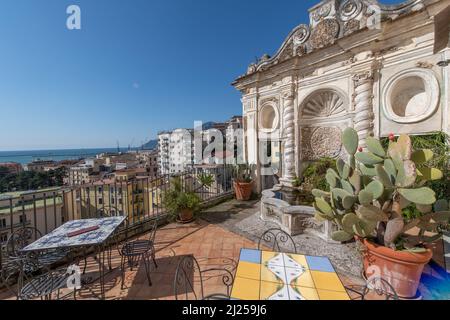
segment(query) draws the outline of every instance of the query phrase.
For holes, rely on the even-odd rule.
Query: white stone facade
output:
[[[310,9],[310,23],[295,27],[273,57],[263,56],[258,63],[250,65],[246,74],[238,78],[233,84],[242,94],[245,134],[245,156],[247,161],[258,164],[260,170],[261,147],[265,141],[281,143],[282,182],[288,186],[296,176],[300,176],[304,165],[319,158],[346,156],[340,138],[343,128],[355,127],[361,139],[361,147],[365,146],[364,138],[368,135],[383,137],[391,133],[425,134],[438,131],[450,132],[449,93],[449,67],[438,66],[438,62],[450,59],[450,48],[434,53],[435,33],[434,17],[450,5],[450,0],[409,0],[397,5],[384,5],[374,0],[325,0]],[[257,191],[265,190],[264,179],[260,177],[256,185]]]

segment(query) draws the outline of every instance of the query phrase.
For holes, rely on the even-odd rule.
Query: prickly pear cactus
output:
[[[349,128],[344,131],[342,136],[343,144],[349,156],[348,163],[339,158],[337,162],[337,171],[329,169],[325,177],[330,187],[330,192],[314,189],[313,193],[315,200],[316,219],[333,221],[341,228],[332,235],[334,240],[344,242],[356,237],[377,239],[378,243],[395,249],[400,247],[404,249],[418,251],[423,250],[420,246],[427,242],[432,242],[439,238],[441,226],[450,220],[449,204],[447,200],[436,201],[434,190],[423,186],[426,181],[442,179],[443,175],[440,170],[421,166],[433,158],[433,152],[429,150],[413,150],[411,140],[408,135],[401,135],[395,142],[395,137],[391,135],[388,149],[383,148],[379,140],[369,136],[366,141],[367,146],[365,150],[358,147],[359,143],[358,134],[354,129]],[[402,214],[402,210],[412,204],[423,214],[418,218],[408,220]],[[421,230],[418,236],[409,236],[404,233],[416,227]],[[437,233],[432,237],[426,236],[427,232]]]

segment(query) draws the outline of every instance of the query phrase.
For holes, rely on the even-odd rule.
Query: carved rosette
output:
[[[283,132],[284,144],[284,150],[283,154],[284,162],[284,166],[283,179],[287,181],[292,181],[295,177],[295,125],[294,121],[295,117],[294,98],[294,92],[290,90],[283,93],[283,101],[284,111],[283,120],[284,128]]]
[[[313,31],[310,38],[310,42],[311,46],[315,49],[319,49],[325,47],[334,43],[337,38],[339,34],[340,27],[338,21],[332,18],[327,18],[318,23],[318,24]]]
[[[366,137],[373,134],[373,121],[374,117],[373,110],[373,71],[367,71],[353,76],[354,88],[355,91],[354,96],[355,111],[354,124],[354,128],[358,133],[361,148],[366,146]]]

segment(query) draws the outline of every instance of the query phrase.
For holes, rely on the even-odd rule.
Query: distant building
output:
[[[60,193],[61,188],[50,188],[35,191],[31,190],[30,191],[12,192],[0,194],[0,245],[4,245],[12,231],[24,226],[29,226],[34,227],[39,230],[42,234],[46,234],[62,224],[66,218],[62,210],[63,204],[62,197]]]
[[[7,168],[7,173],[13,174],[17,174],[23,171],[23,168],[21,164],[13,162],[5,162],[1,163],[0,161],[0,167]]]
[[[27,164],[27,167],[28,171],[41,172],[47,172],[49,167],[54,167],[57,163],[56,161],[50,160],[38,160]]]
[[[179,128],[169,132],[161,132],[158,136],[159,158],[159,168],[161,174],[176,174],[184,171],[194,163],[194,154],[193,131],[192,129],[183,129]]]

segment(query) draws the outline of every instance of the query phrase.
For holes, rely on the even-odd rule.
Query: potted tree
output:
[[[163,202],[165,207],[173,220],[176,220],[182,223],[186,223],[191,222],[194,218],[194,214],[200,207],[201,199],[193,192],[187,192],[183,190],[181,180],[178,176],[171,179],[171,184],[169,190],[166,191],[163,196]]]
[[[427,181],[442,179],[442,171],[426,166],[433,157],[432,150],[413,150],[410,137],[402,134],[397,140],[391,133],[389,146],[386,151],[378,139],[367,137],[367,151],[360,147],[357,131],[347,128],[343,134],[343,144],[349,156],[348,164],[341,159],[337,161],[337,170],[328,169],[326,179],[331,191],[313,190],[315,198],[316,219],[334,221],[341,229],[333,233],[333,239],[342,242],[350,241],[355,238],[363,243],[363,261],[366,278],[376,274],[391,283],[400,297],[411,298],[416,296],[421,274],[424,267],[432,257],[432,251],[426,248],[426,244],[438,240],[442,235],[443,226],[447,224],[450,217],[448,201],[437,201],[433,190],[424,186]],[[404,213],[409,209],[414,208],[414,215]]]
[[[250,200],[252,192],[253,187],[253,183],[252,174],[256,165],[246,164],[239,164],[234,166],[233,171],[233,186],[235,191],[236,199],[245,201]]]

